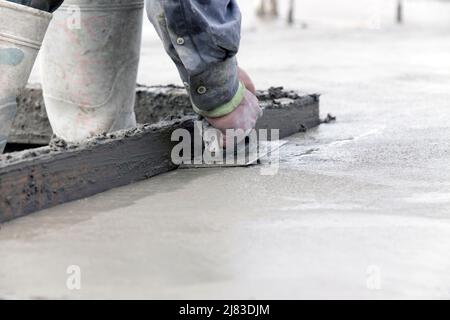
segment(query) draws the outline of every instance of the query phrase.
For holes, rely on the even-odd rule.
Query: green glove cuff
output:
[[[240,105],[244,98],[245,94],[245,86],[240,82],[239,81],[239,86],[237,92],[230,102],[218,107],[211,111],[207,112],[208,111],[203,111],[198,108],[193,104],[193,108],[196,113],[202,116],[209,118],[217,118],[225,116],[231,113],[232,112]]]

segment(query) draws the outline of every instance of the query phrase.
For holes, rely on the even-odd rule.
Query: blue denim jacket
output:
[[[195,110],[201,114],[208,116],[220,116],[228,113],[236,108],[242,100],[244,90],[238,79],[236,55],[239,49],[241,25],[241,13],[235,0],[147,0],[147,13],[164,44],[166,51],[175,63],[182,79],[190,95]]]

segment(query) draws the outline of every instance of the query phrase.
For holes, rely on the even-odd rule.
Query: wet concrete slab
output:
[[[141,298],[204,299],[345,298],[448,298],[450,280],[448,254],[450,222],[444,217],[427,218],[410,210],[418,205],[392,191],[392,187],[349,177],[333,176],[305,171],[296,172],[286,166],[276,176],[261,177],[259,168],[241,169],[216,169],[177,171],[140,183],[23,218],[4,226],[0,234],[1,278],[0,292],[4,298]],[[66,285],[68,266],[81,267],[81,290],[69,290]],[[255,181],[249,189],[249,181]]]

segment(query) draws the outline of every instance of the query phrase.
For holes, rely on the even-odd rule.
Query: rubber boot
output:
[[[50,13],[7,1],[0,0],[0,153],[2,153],[6,144],[9,133],[15,117],[17,108],[16,99],[18,92],[26,85],[52,16]]]
[[[136,121],[134,110],[136,81],[140,54],[144,0],[67,0],[55,13],[42,49],[41,69],[43,89],[47,113],[54,132],[58,137],[70,142],[79,142],[95,135],[135,127]]]

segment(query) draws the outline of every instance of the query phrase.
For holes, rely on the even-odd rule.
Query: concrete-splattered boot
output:
[[[0,153],[3,152],[10,130],[16,114],[16,98],[19,90],[23,88],[27,82],[52,16],[52,14],[16,3],[0,0]]]
[[[42,82],[47,113],[54,132],[59,137],[70,142],[79,142],[97,134],[136,127],[136,121],[134,112],[135,90],[140,52],[144,0],[66,0],[55,14],[43,46],[41,64]]]

